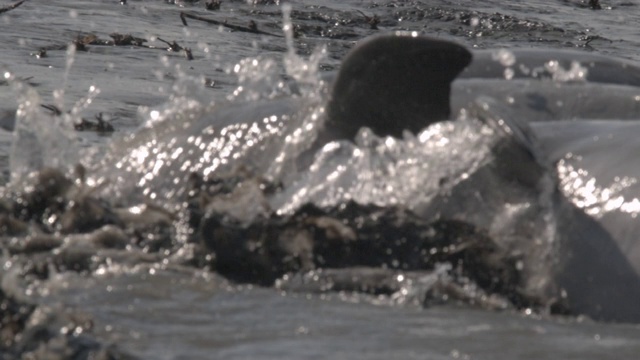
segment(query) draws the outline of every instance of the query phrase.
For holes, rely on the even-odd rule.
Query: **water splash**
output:
[[[569,69],[564,69],[558,61],[553,60],[547,62],[544,66],[545,70],[551,74],[553,80],[557,82],[587,82],[588,69],[576,61],[572,61]]]
[[[68,81],[70,72],[72,66],[75,61],[76,49],[76,44],[71,44],[67,46],[66,55],[65,70],[63,74],[62,86],[57,89],[53,91],[53,96],[56,107],[61,110],[65,109],[64,96]]]
[[[290,213],[309,201],[324,206],[332,206],[351,200],[364,204],[375,204],[381,206],[389,206],[401,204],[411,208],[420,204],[428,203],[434,196],[448,189],[469,176],[473,171],[491,158],[490,147],[493,140],[485,127],[471,119],[457,119],[459,120],[442,122],[431,125],[416,136],[406,133],[404,139],[395,139],[391,137],[380,138],[367,129],[362,129],[358,135],[355,144],[345,141],[328,143],[317,156],[315,161],[308,172],[292,186],[274,198],[272,204],[281,213]]]
[[[324,45],[315,48],[309,59],[305,60],[296,53],[293,41],[293,26],[290,15],[291,11],[291,7],[288,3],[282,6],[283,18],[283,30],[285,34],[287,49],[288,49],[284,56],[284,64],[287,75],[294,79],[302,95],[310,97],[317,93],[318,87],[322,85],[318,70],[320,62],[326,60],[327,56],[327,51]]]
[[[14,90],[18,97],[18,108],[16,114],[16,123],[13,134],[13,140],[10,155],[11,184],[18,186],[29,173],[47,167],[53,167],[67,169],[79,160],[78,140],[70,120],[72,115],[50,116],[43,113],[40,108],[41,100],[37,92],[29,86],[19,81],[13,81]]]
[[[597,179],[591,176],[587,170],[580,168],[580,164],[581,158],[570,153],[563,158],[559,160],[557,164],[557,169],[560,180],[559,188],[568,199],[579,208],[584,210],[588,214],[595,218],[600,218],[614,211],[630,214],[633,218],[637,217],[640,212],[640,200],[636,197],[625,197],[625,192],[627,192],[637,184],[638,180],[632,177],[615,177],[613,182],[607,185],[598,183]]]
[[[228,175],[242,169],[275,182],[289,182],[297,171],[296,158],[310,146],[324,121],[324,103],[326,99],[326,85],[318,75],[318,65],[327,51],[318,48],[308,61],[296,55],[289,35],[289,52],[284,58],[285,76],[278,61],[267,57],[247,58],[231,67],[239,82],[234,91],[222,101],[215,102],[203,92],[202,85],[185,74],[176,65],[175,72],[177,79],[168,101],[164,105],[143,111],[143,127],[132,135],[113,141],[107,154],[95,167],[95,183],[110,182],[109,191],[121,199],[141,201],[141,197],[155,201],[161,198],[174,210],[180,209],[188,184],[188,174],[195,173],[208,178]],[[95,163],[95,155],[84,162],[89,166]],[[285,27],[291,27],[290,20],[285,20]],[[116,168],[116,173],[107,170]],[[165,67],[172,66],[166,61]]]
[[[279,80],[280,76],[277,62],[270,58],[247,58],[242,60],[233,67],[233,72],[236,76],[238,81],[238,86],[227,98],[230,102],[253,101],[272,99],[284,95],[287,89],[285,83]]]
[[[514,77],[515,73],[513,67],[516,63],[516,57],[514,53],[506,49],[501,49],[492,53],[492,59],[500,63],[504,68],[504,77],[506,80],[510,80]]]
[[[83,158],[83,143],[74,130],[74,124],[81,122],[80,113],[90,106],[95,98],[100,94],[100,90],[94,85],[90,86],[86,96],[78,100],[67,112],[65,104],[65,91],[71,69],[75,59],[76,47],[72,44],[67,48],[66,57],[66,64],[61,87],[53,91],[54,104],[60,114],[48,115],[43,113],[41,107],[41,99],[36,90],[24,82],[16,79],[9,72],[5,72],[5,78],[11,82],[18,99],[18,108],[16,114],[16,121],[10,155],[11,184],[20,184],[26,175],[46,167],[51,167],[69,170]]]

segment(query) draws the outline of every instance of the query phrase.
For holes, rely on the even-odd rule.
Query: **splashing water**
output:
[[[277,60],[266,57],[246,58],[231,68],[238,80],[238,85],[226,99],[215,102],[204,91],[198,78],[190,78],[176,66],[177,79],[168,101],[160,107],[143,110],[142,127],[137,132],[111,142],[106,156],[94,153],[83,160],[83,164],[91,170],[90,182],[108,184],[107,192],[126,202],[163,200],[163,205],[172,210],[181,210],[188,185],[189,174],[195,173],[207,178],[220,177],[248,170],[251,174],[276,182],[287,182],[297,171],[295,160],[313,141],[324,120],[324,103],[326,99],[326,84],[318,77],[318,64],[325,55],[324,49],[317,50],[307,62],[290,50],[284,60],[287,76],[293,80],[283,80]],[[285,16],[285,29],[292,26]]]
[[[15,90],[18,95],[18,109],[16,113],[16,124],[13,134],[13,140],[10,155],[10,162],[11,184],[18,185],[28,174],[46,167],[67,168],[79,160],[78,140],[73,129],[73,115],[63,113],[61,116],[49,116],[42,113],[40,107],[41,100],[37,92],[32,88],[19,82],[14,82]]]
[[[78,100],[67,112],[65,104],[65,90],[76,53],[76,45],[70,44],[66,52],[66,64],[61,87],[53,91],[53,99],[58,113],[51,115],[44,114],[41,110],[42,101],[36,90],[22,81],[16,79],[8,71],[5,77],[12,83],[14,91],[18,97],[18,108],[16,114],[16,122],[10,154],[10,180],[13,185],[20,184],[24,177],[45,167],[51,167],[69,170],[82,159],[87,149],[74,130],[74,124],[81,122],[80,113],[91,105],[94,99],[100,94],[100,90],[94,85],[90,86],[86,96]]]
[[[367,129],[363,129],[357,137],[355,144],[345,141],[328,143],[318,155],[315,162],[297,183],[274,198],[272,204],[281,213],[290,213],[309,201],[324,206],[332,206],[351,200],[365,204],[375,204],[381,206],[390,206],[402,204],[412,208],[416,205],[429,202],[433,196],[453,186],[459,181],[468,177],[474,170],[490,159],[490,147],[493,140],[489,137],[491,131],[472,119],[459,119],[434,124],[424,130],[416,136],[408,134],[401,140],[390,137],[380,138]]]

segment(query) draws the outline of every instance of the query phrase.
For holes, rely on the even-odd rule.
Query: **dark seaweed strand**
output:
[[[181,12],[180,15],[181,20],[184,26],[188,26],[186,19],[187,18],[202,21],[210,24],[222,26],[235,31],[237,31],[258,34],[271,36],[276,37],[283,37],[283,36],[263,31],[258,29],[257,26],[251,26],[247,27],[236,25],[230,24],[212,19],[211,19],[197,15],[184,12]]]
[[[15,3],[2,8],[0,8],[0,13],[2,13],[7,12],[16,8],[26,1],[27,0],[22,0]]]

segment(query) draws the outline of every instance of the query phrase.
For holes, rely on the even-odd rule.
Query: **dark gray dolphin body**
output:
[[[517,68],[512,83],[503,79],[505,64],[497,62],[489,52],[480,52],[473,62],[471,52],[456,43],[405,33],[397,33],[364,40],[348,55],[330,88],[325,125],[308,151],[313,152],[328,142],[339,139],[352,139],[360,127],[368,127],[381,136],[399,136],[405,131],[417,132],[431,124],[451,118],[452,110],[463,108],[480,94],[492,94],[491,87],[497,87],[496,99],[505,106],[535,115],[534,120],[565,119],[593,114],[585,110],[581,98],[563,98],[563,104],[553,101],[554,91],[585,96],[597,95],[600,89],[588,81],[609,82],[614,91],[605,96],[620,100],[618,108],[627,109],[621,118],[633,118],[640,94],[637,67],[612,59],[587,56],[589,75],[573,89],[570,83],[557,84],[547,79],[521,82],[525,75]],[[417,211],[425,216],[462,219],[482,228],[501,215],[504,205],[514,202],[529,203],[521,220],[512,226],[521,246],[527,251],[527,236],[540,233],[549,223],[545,217],[550,212],[555,217],[556,255],[553,262],[539,265],[549,267],[552,285],[544,284],[547,289],[554,287],[558,296],[565,295],[574,310],[597,319],[640,322],[640,256],[635,255],[640,245],[630,234],[615,231],[600,218],[590,216],[560,191],[560,179],[553,168],[560,155],[580,149],[574,138],[569,142],[553,141],[553,132],[543,126],[534,126],[523,119],[487,115],[479,118],[488,126],[505,135],[493,147],[494,160]],[[171,194],[158,192],[157,188],[175,188],[184,182],[190,172],[202,172],[206,177],[234,159],[234,152],[253,157],[258,166],[268,165],[275,158],[266,156],[270,141],[283,134],[275,130],[288,121],[299,109],[289,100],[267,102],[251,108],[196,109],[177,114],[181,120],[165,126],[147,127],[139,134],[114,145],[105,168],[118,168],[120,176],[113,183],[131,183],[152,198],[171,198]],[[582,58],[582,53],[557,51],[541,52],[515,51],[515,58],[523,60],[528,68],[541,66],[550,59],[565,65]],[[635,229],[635,217],[615,218],[628,228]],[[551,188],[547,203],[538,201]],[[535,269],[536,258],[534,254],[527,259]],[[212,114],[223,120],[214,122]],[[544,141],[536,139],[539,133]]]
[[[561,157],[572,152],[590,157],[592,148],[602,151],[604,146],[595,146],[588,140],[599,133],[590,132],[588,137],[568,139],[574,127],[578,133],[583,123],[563,123],[562,136],[554,142],[554,124],[530,123],[525,121],[567,120],[578,117],[591,118],[606,115],[619,119],[639,118],[640,68],[626,62],[600,56],[569,51],[547,52],[515,49],[502,60],[496,51],[473,52],[474,61],[462,72],[458,85],[454,84],[454,106],[461,108],[490,85],[506,86],[502,92],[483,91],[524,107],[536,117],[483,119],[492,127],[503,128],[507,136],[494,147],[495,160],[418,212],[426,216],[452,217],[470,221],[480,227],[489,225],[505,203],[533,199],[522,224],[512,224],[525,235],[537,231],[526,228],[546,226],[540,219],[547,210],[556,217],[557,246],[550,274],[559,294],[565,296],[574,310],[597,319],[640,322],[640,242],[636,234],[640,227],[635,217],[640,211],[596,217],[588,215],[560,191],[556,174],[550,169]],[[449,101],[442,98],[452,91],[448,84],[469,61],[469,53],[451,43],[433,39],[391,36],[367,40],[347,57],[335,82],[328,111],[331,123],[338,123],[336,127],[367,126],[380,135],[398,136],[403,130],[417,131],[430,123],[449,118]],[[620,175],[621,165],[613,168],[600,159],[583,163],[597,177]],[[550,81],[554,70],[569,71],[572,65],[578,77],[577,83]],[[555,184],[547,205],[538,204],[545,176]],[[574,97],[553,97],[553,92],[574,92]],[[627,201],[633,201],[633,194],[626,190]],[[634,127],[633,137],[640,128],[635,124],[627,124]],[[409,92],[399,91],[404,83]],[[629,174],[638,180],[637,170]],[[416,71],[421,65],[430,69]],[[637,151],[638,147],[629,146],[630,151]],[[608,156],[615,156],[615,151],[608,151]],[[536,140],[538,132],[544,141]],[[599,134],[606,136],[609,128]],[[431,57],[420,51],[431,52]],[[505,75],[514,80],[505,81]],[[532,83],[531,78],[542,79]],[[412,57],[412,51],[420,55]]]
[[[568,50],[561,50],[542,51],[538,49],[525,49],[511,49],[502,52],[494,50],[482,50],[474,51],[474,63],[461,74],[461,78],[475,78],[490,79],[504,77],[505,71],[509,69],[513,70],[510,76],[515,79],[548,78],[554,76],[550,72],[556,67],[563,69],[570,69],[572,65],[580,65],[586,70],[585,77],[587,81],[595,83],[640,86],[640,68],[632,63],[597,54],[582,51]]]

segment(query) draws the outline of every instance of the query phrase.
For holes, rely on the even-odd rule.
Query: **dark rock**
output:
[[[9,251],[14,254],[19,253],[26,254],[30,254],[43,252],[47,252],[58,247],[63,244],[63,239],[55,235],[43,234],[38,234],[36,235],[32,235],[19,239],[15,239],[9,247]]]
[[[345,281],[345,277],[331,279],[333,289],[340,290],[359,290],[370,293],[389,293],[398,289],[389,285],[387,269],[409,272],[432,271],[439,263],[449,263],[453,266],[452,275],[460,280],[460,284],[451,283],[437,288],[441,293],[448,294],[453,298],[464,298],[460,290],[462,282],[472,282],[485,293],[501,295],[517,307],[541,306],[544,302],[520,292],[521,276],[518,266],[519,258],[506,252],[483,231],[465,222],[450,220],[426,221],[408,211],[398,208],[383,208],[351,203],[325,210],[309,205],[302,208],[291,216],[281,217],[261,218],[248,225],[239,222],[227,215],[212,213],[202,219],[199,234],[204,243],[215,255],[214,270],[233,280],[269,286],[284,275],[321,269],[328,271],[343,269],[369,268],[367,276]]]
[[[22,192],[17,193],[14,202],[14,214],[18,219],[29,220],[42,217],[45,213],[54,212],[59,212],[64,206],[64,197],[74,183],[69,179],[59,170],[51,168],[46,168],[29,176],[25,181]]]
[[[263,219],[248,226],[231,222],[224,215],[212,214],[204,219],[200,229],[201,236],[207,247],[215,253],[215,259],[214,270],[234,281],[255,283],[268,286],[272,285],[276,279],[288,272],[294,272],[313,269],[312,253],[313,249],[313,240],[310,233],[301,227],[283,227],[278,224],[272,225]]]
[[[42,306],[37,306],[26,301],[17,299],[0,289],[0,359],[53,359],[96,360],[135,359],[135,357],[120,350],[114,345],[101,343],[92,335],[93,321],[88,315],[68,309],[52,309]]]
[[[26,235],[29,227],[27,223],[12,216],[6,213],[0,213],[0,236],[15,236]]]
[[[109,204],[102,200],[89,196],[81,196],[76,199],[67,203],[64,210],[59,217],[59,230],[63,233],[67,234],[72,233],[84,233],[93,231],[105,225],[120,225],[123,223]]]

